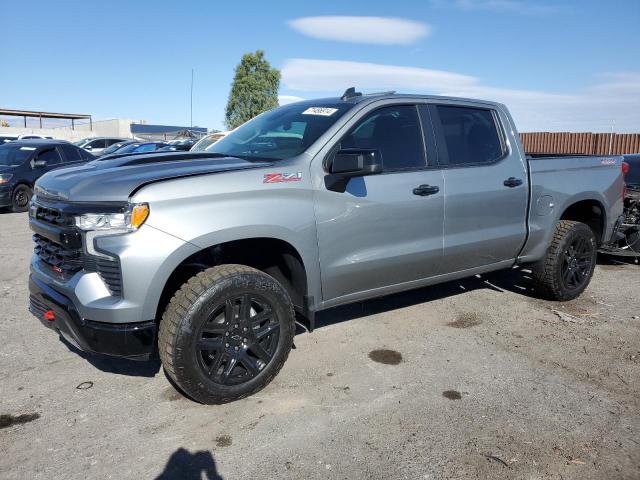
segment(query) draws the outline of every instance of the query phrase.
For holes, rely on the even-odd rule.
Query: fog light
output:
[[[55,315],[54,311],[50,310],[47,310],[43,315],[44,320],[50,321],[54,321],[55,319]]]

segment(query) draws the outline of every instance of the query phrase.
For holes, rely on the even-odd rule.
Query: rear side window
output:
[[[496,113],[490,109],[437,105],[436,109],[440,122],[441,130],[448,155],[448,163],[453,166],[486,164],[495,162],[503,156],[506,150],[502,137],[498,128],[498,122]]]
[[[380,152],[384,170],[388,171],[421,168],[426,167],[421,129],[415,105],[396,105],[375,110],[366,116],[342,139],[340,149],[376,149]]]
[[[66,162],[74,162],[82,160],[81,154],[80,153],[80,149],[72,145],[63,144],[61,146]]]
[[[46,150],[42,152],[38,155],[37,159],[46,161],[48,166],[55,165],[59,164],[61,161],[60,156],[55,148],[51,148],[53,149]]]

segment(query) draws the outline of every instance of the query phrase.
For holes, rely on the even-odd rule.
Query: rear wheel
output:
[[[30,187],[26,185],[18,185],[14,190],[12,197],[12,203],[11,208],[13,212],[24,212],[28,210],[29,202],[33,194],[33,193]]]
[[[548,249],[544,258],[533,267],[534,278],[541,293],[549,299],[564,301],[576,298],[584,291],[590,282],[595,268],[597,249],[596,240],[591,228],[584,223],[566,220],[562,220],[557,224],[551,244]]]
[[[185,283],[172,299],[160,323],[159,348],[162,363],[169,377],[189,396],[199,402],[209,404],[224,403],[248,396],[260,390],[272,380],[284,364],[292,347],[295,330],[295,317],[292,303],[287,292],[275,279],[263,272],[241,265],[220,265],[200,273]]]

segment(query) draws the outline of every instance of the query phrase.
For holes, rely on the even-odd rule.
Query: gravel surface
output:
[[[418,290],[323,312],[318,317],[319,329],[298,335],[287,364],[271,385],[253,397],[223,406],[202,406],[185,398],[168,384],[158,361],[139,363],[89,356],[73,351],[27,312],[28,264],[32,249],[26,214],[0,214],[0,310],[4,313],[0,328],[0,477],[4,479],[153,479],[329,478],[414,479],[512,478],[535,479],[639,479],[640,467],[640,266],[601,260],[589,289],[577,300],[563,304],[537,300],[526,271],[514,270]]]

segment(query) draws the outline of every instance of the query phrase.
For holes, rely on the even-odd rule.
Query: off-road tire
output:
[[[189,279],[173,296],[160,322],[158,344],[161,361],[168,377],[193,400],[206,404],[219,404],[237,400],[256,393],[272,381],[284,364],[292,347],[295,330],[295,317],[293,305],[287,292],[281,284],[264,272],[243,265],[227,264],[210,268]],[[207,375],[203,362],[208,359],[202,352],[202,346],[198,347],[202,331],[212,324],[211,318],[217,309],[225,308],[226,302],[238,297],[250,298],[253,294],[268,302],[274,314],[271,322],[278,324],[277,344],[270,347],[273,352],[270,360],[251,378],[243,383],[232,385],[227,385],[214,381],[215,377]],[[227,310],[224,310],[223,321],[227,324]],[[240,370],[245,371],[244,364]],[[208,355],[219,355],[215,352]]]
[[[565,220],[560,220],[557,225],[550,245],[545,255],[540,261],[533,265],[532,272],[536,287],[542,296],[550,300],[564,301],[571,300],[579,296],[586,288],[590,282],[596,265],[597,246],[596,239],[593,232],[589,226],[580,222]],[[573,285],[564,278],[569,262],[571,247],[584,240],[585,251],[582,255],[586,266],[580,270],[585,272],[580,281]]]
[[[13,191],[11,199],[12,199],[11,209],[14,213],[23,212],[27,211],[29,207],[29,203],[33,195],[33,191],[28,185],[20,184]]]

